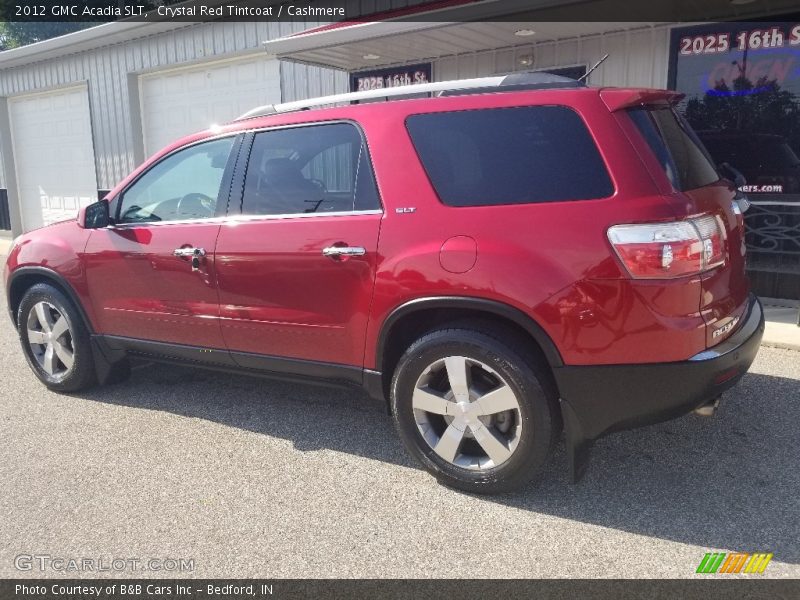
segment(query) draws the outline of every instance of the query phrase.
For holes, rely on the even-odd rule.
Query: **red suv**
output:
[[[665,90],[588,88],[574,81],[526,74],[358,93],[260,108],[227,125],[184,138],[147,161],[99,202],[83,209],[77,218],[20,236],[9,253],[5,274],[9,308],[31,369],[49,389],[68,392],[125,377],[131,355],[262,375],[354,383],[385,402],[409,451],[443,483],[474,492],[499,492],[517,487],[538,473],[563,427],[573,479],[581,475],[592,441],[609,432],[665,420],[697,409],[711,413],[718,397],[744,374],[755,357],[763,331],[763,312],[746,281],[743,221],[732,183],[721,178],[694,134],[672,107],[680,95]]]

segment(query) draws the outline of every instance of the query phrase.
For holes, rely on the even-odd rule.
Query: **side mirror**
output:
[[[80,210],[78,218],[79,225],[87,229],[95,229],[107,227],[110,223],[109,204],[106,200],[102,200],[88,205]]]

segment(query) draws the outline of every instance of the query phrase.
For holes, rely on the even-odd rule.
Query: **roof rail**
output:
[[[315,107],[377,99],[396,99],[406,96],[432,95],[438,92],[440,96],[499,91],[508,91],[578,87],[586,87],[583,83],[576,80],[541,72],[522,72],[505,75],[420,84],[416,84],[333,95],[297,101],[259,106],[238,117],[236,121],[274,114],[305,110]]]

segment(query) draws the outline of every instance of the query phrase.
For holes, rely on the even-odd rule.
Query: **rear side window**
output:
[[[719,180],[719,176],[705,149],[689,125],[671,108],[649,108],[644,107],[629,110],[628,113],[638,129],[654,153],[675,190],[683,191],[699,188]]]
[[[247,167],[241,212],[248,215],[285,215],[311,213],[349,212],[380,209],[380,203],[366,146],[358,129],[350,123],[334,123],[272,130],[256,133]]]
[[[560,106],[527,107],[488,109],[415,115],[408,117],[406,124],[413,143],[430,180],[441,201],[449,206],[476,206],[548,202],[604,198],[613,194],[613,186],[603,160],[583,121],[573,110]]]

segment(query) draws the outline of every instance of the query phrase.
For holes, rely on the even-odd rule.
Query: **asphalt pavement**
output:
[[[775,553],[763,577],[800,577],[800,351],[763,347],[750,373],[726,395],[715,418],[688,416],[668,423],[609,436],[596,443],[586,477],[578,485],[569,484],[563,441],[539,481],[518,493],[490,498],[471,496],[442,487],[408,458],[383,407],[356,390],[323,388],[140,362],[128,382],[73,395],[49,393],[28,369],[2,299],[0,315],[0,577],[51,576],[296,577],[692,577],[706,551]]]

